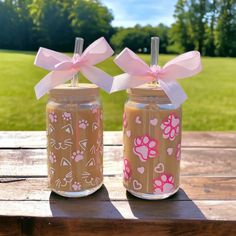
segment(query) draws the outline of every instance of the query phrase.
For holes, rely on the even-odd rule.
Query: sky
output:
[[[102,3],[110,9],[111,9],[114,17],[114,19],[111,25],[116,26],[131,27],[137,24],[144,25],[150,24],[155,26],[160,23],[164,23],[166,25],[170,26],[174,21],[173,15],[174,11],[175,3],[176,5],[177,0],[101,0]]]

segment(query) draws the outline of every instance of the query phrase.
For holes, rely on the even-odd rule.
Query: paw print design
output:
[[[65,111],[62,115],[63,120],[69,121],[73,118],[71,118],[71,113],[66,112]]]
[[[91,109],[93,114],[97,113],[98,111],[98,106],[96,105],[92,105]]]
[[[133,152],[139,157],[141,161],[146,161],[150,158],[153,158],[158,156],[157,143],[158,142],[147,135],[143,135],[145,136],[138,137],[134,139],[134,143]]]
[[[164,139],[168,139],[172,142],[179,133],[180,129],[180,119],[174,114],[170,114],[166,119],[162,121],[161,128],[163,131],[163,137]]]
[[[124,159],[123,172],[123,176],[126,181],[130,179],[131,177],[131,167],[129,161],[126,159]]]
[[[126,113],[124,111],[123,116],[123,127],[126,128],[127,128],[127,124]]]
[[[162,174],[160,177],[153,180],[154,186],[154,193],[161,194],[169,193],[173,191],[174,189],[174,177],[172,175]]]
[[[176,158],[177,160],[181,160],[181,144],[179,144],[181,143],[177,144],[176,151]]]
[[[50,152],[49,159],[52,164],[55,163],[56,163],[56,157],[54,153],[52,152]]]
[[[50,112],[49,114],[49,118],[51,123],[56,123],[57,121],[57,116],[54,112]]]
[[[79,120],[79,128],[84,129],[86,129],[89,125],[88,121],[83,119],[81,120]]]
[[[79,182],[74,182],[72,186],[73,190],[76,191],[81,190],[81,186]]]
[[[83,159],[85,157],[83,156],[84,152],[83,151],[77,150],[75,153],[74,151],[71,157],[71,159],[75,160],[77,162]]]

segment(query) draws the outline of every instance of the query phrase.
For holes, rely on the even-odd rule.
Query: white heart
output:
[[[167,151],[168,155],[172,155],[173,151],[173,148],[167,148]]]
[[[127,137],[131,137],[131,132],[132,131],[128,130],[126,132]]]
[[[154,169],[155,172],[158,173],[163,173],[164,171],[164,164],[162,163],[158,163],[158,164]]]
[[[145,169],[143,168],[145,167],[138,167],[137,170],[140,174],[143,174]]]
[[[134,180],[133,183],[133,188],[136,190],[140,190],[142,188],[142,184],[140,183],[136,180]]]
[[[156,118],[152,119],[151,118],[150,123],[151,125],[156,126],[158,122],[158,119]]]
[[[135,120],[135,121],[137,124],[141,124],[141,121],[139,116],[137,116]]]

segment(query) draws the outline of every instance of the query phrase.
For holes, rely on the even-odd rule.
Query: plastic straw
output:
[[[83,50],[84,39],[79,37],[76,37],[75,42],[74,53],[74,57],[77,54],[81,55]],[[71,86],[74,87],[78,86],[79,79],[78,78],[79,73],[75,74],[77,75],[74,75],[72,80],[71,81]]]
[[[152,37],[151,40],[151,66],[156,65],[158,64],[159,48],[159,37]]]

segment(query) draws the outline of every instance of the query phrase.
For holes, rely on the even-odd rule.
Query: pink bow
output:
[[[176,80],[181,79],[192,76],[200,72],[202,68],[201,64],[200,53],[197,51],[191,51],[180,55],[166,63],[162,69],[160,66],[153,66],[149,67],[142,59],[137,56],[134,52],[127,48],[126,48],[115,58],[114,62],[126,73],[119,75],[115,77],[113,83],[112,92],[130,88],[138,86],[156,80],[160,86],[165,92],[174,106],[177,107],[185,101],[187,97],[185,93],[181,87]]]
[[[114,52],[105,39],[102,37],[95,41],[84,51],[82,55],[77,54],[71,58],[64,54],[51,50],[44,48],[40,48],[36,56],[34,64],[51,72],[44,77],[35,87],[35,91],[37,99],[41,97],[53,88],[71,79],[76,74],[80,71],[86,78],[109,93],[112,87],[113,78],[109,75],[103,71],[92,65],[94,65],[106,59],[111,56]]]

